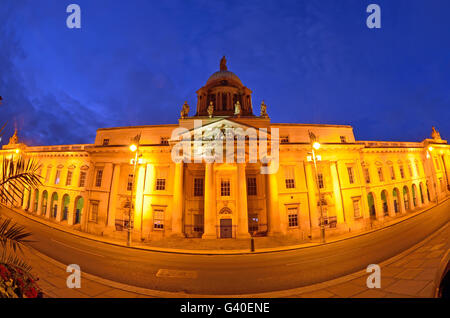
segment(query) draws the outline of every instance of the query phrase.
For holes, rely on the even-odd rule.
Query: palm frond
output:
[[[0,258],[0,263],[5,263],[3,264],[11,265],[17,268],[19,268],[28,273],[32,270],[32,266],[30,265],[25,261],[20,258],[16,255],[12,253],[4,252],[6,251],[5,249]]]
[[[41,183],[41,176],[39,176],[37,172],[40,166],[34,159],[25,159],[20,155],[15,161],[12,156],[9,158],[3,156],[1,173],[0,178],[0,200],[7,203],[15,203],[22,197],[24,190],[29,190],[32,188],[36,188],[43,183]]]
[[[21,250],[21,246],[25,244],[33,241],[26,239],[31,236],[31,233],[26,231],[25,227],[22,226],[14,222],[10,219],[2,219],[0,216],[0,245],[5,251],[9,247],[13,249],[15,253],[17,249]]]

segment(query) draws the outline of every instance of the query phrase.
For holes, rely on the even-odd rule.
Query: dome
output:
[[[243,85],[241,81],[237,75],[227,70],[221,70],[212,74],[207,81],[206,85],[208,85],[219,80],[232,80],[236,82],[241,85]]]

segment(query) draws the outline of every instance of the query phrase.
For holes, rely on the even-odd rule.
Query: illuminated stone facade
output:
[[[378,226],[391,219],[436,203],[449,195],[450,147],[433,128],[432,138],[417,142],[383,142],[355,140],[352,127],[344,125],[296,124],[272,124],[269,115],[275,110],[263,104],[260,115],[254,115],[251,93],[234,73],[227,70],[225,60],[221,61],[221,69],[209,78],[206,85],[197,91],[198,102],[195,114],[189,117],[189,107],[185,102],[178,124],[109,128],[98,129],[94,144],[31,147],[21,144],[16,134],[1,151],[0,155],[16,156],[16,148],[25,156],[36,158],[41,164],[42,187],[24,193],[22,209],[81,231],[113,237],[125,237],[128,217],[131,210],[134,240],[155,240],[174,235],[189,238],[246,238],[251,236],[286,235],[303,240],[320,237],[321,208],[327,235],[333,235],[367,229]],[[201,120],[203,127],[262,128],[279,130],[279,168],[277,174],[260,174],[261,162],[231,163],[175,163],[170,155],[176,142],[172,135],[174,129],[183,127],[195,134],[194,120]],[[316,136],[321,146],[316,152],[320,159],[316,170],[311,160],[310,131]],[[134,166],[130,160],[135,157],[128,147],[140,133],[139,158],[134,179]],[[134,205],[130,211],[130,199],[132,192]],[[323,197],[319,202],[318,189]]]

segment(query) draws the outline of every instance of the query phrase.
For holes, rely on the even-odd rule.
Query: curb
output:
[[[307,243],[282,247],[272,248],[263,248],[258,251],[253,252],[246,250],[194,250],[175,249],[139,246],[127,246],[126,244],[112,241],[106,241],[94,236],[90,234],[79,233],[65,228],[59,224],[53,223],[17,208],[13,208],[2,205],[4,207],[14,212],[18,213],[24,217],[52,228],[61,231],[86,239],[116,246],[148,251],[155,252],[178,254],[203,255],[235,255],[258,254],[279,252],[296,250],[331,244],[344,241],[350,239],[386,229],[410,219],[411,218],[416,217],[432,209],[445,203],[450,200],[450,198],[446,198],[437,205],[434,205],[423,210],[409,215],[404,215],[401,219],[395,220],[391,223],[381,227],[373,229],[347,237],[334,239],[324,243]]]
[[[366,270],[362,270],[331,280],[311,285],[286,290],[260,293],[248,294],[215,295],[205,294],[189,294],[181,292],[170,292],[148,289],[124,284],[101,278],[97,276],[82,272],[82,276],[93,281],[113,288],[145,296],[160,298],[284,298],[294,295],[298,296],[303,293],[311,292],[347,282],[354,279],[367,275]],[[415,245],[397,255],[386,260],[377,265],[383,267],[395,262],[411,253],[439,235],[448,228],[450,222],[448,222],[428,237]],[[66,265],[55,260],[47,256],[28,246],[29,250],[35,255],[66,271]],[[436,295],[430,295],[431,298]]]

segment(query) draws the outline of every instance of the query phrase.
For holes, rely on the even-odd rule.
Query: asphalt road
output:
[[[54,229],[4,208],[0,208],[0,214],[12,218],[33,233],[31,246],[42,253],[64,264],[78,264],[84,272],[117,282],[157,290],[203,294],[238,294],[276,291],[304,286],[332,279],[364,269],[370,264],[377,264],[407,249],[424,239],[449,221],[450,211],[450,199],[441,205],[393,226],[372,233],[325,245],[289,251],[246,255],[217,255],[213,256],[164,253],[130,249],[94,241],[76,236]],[[161,269],[184,271],[175,273],[186,277],[157,277],[157,272]]]

